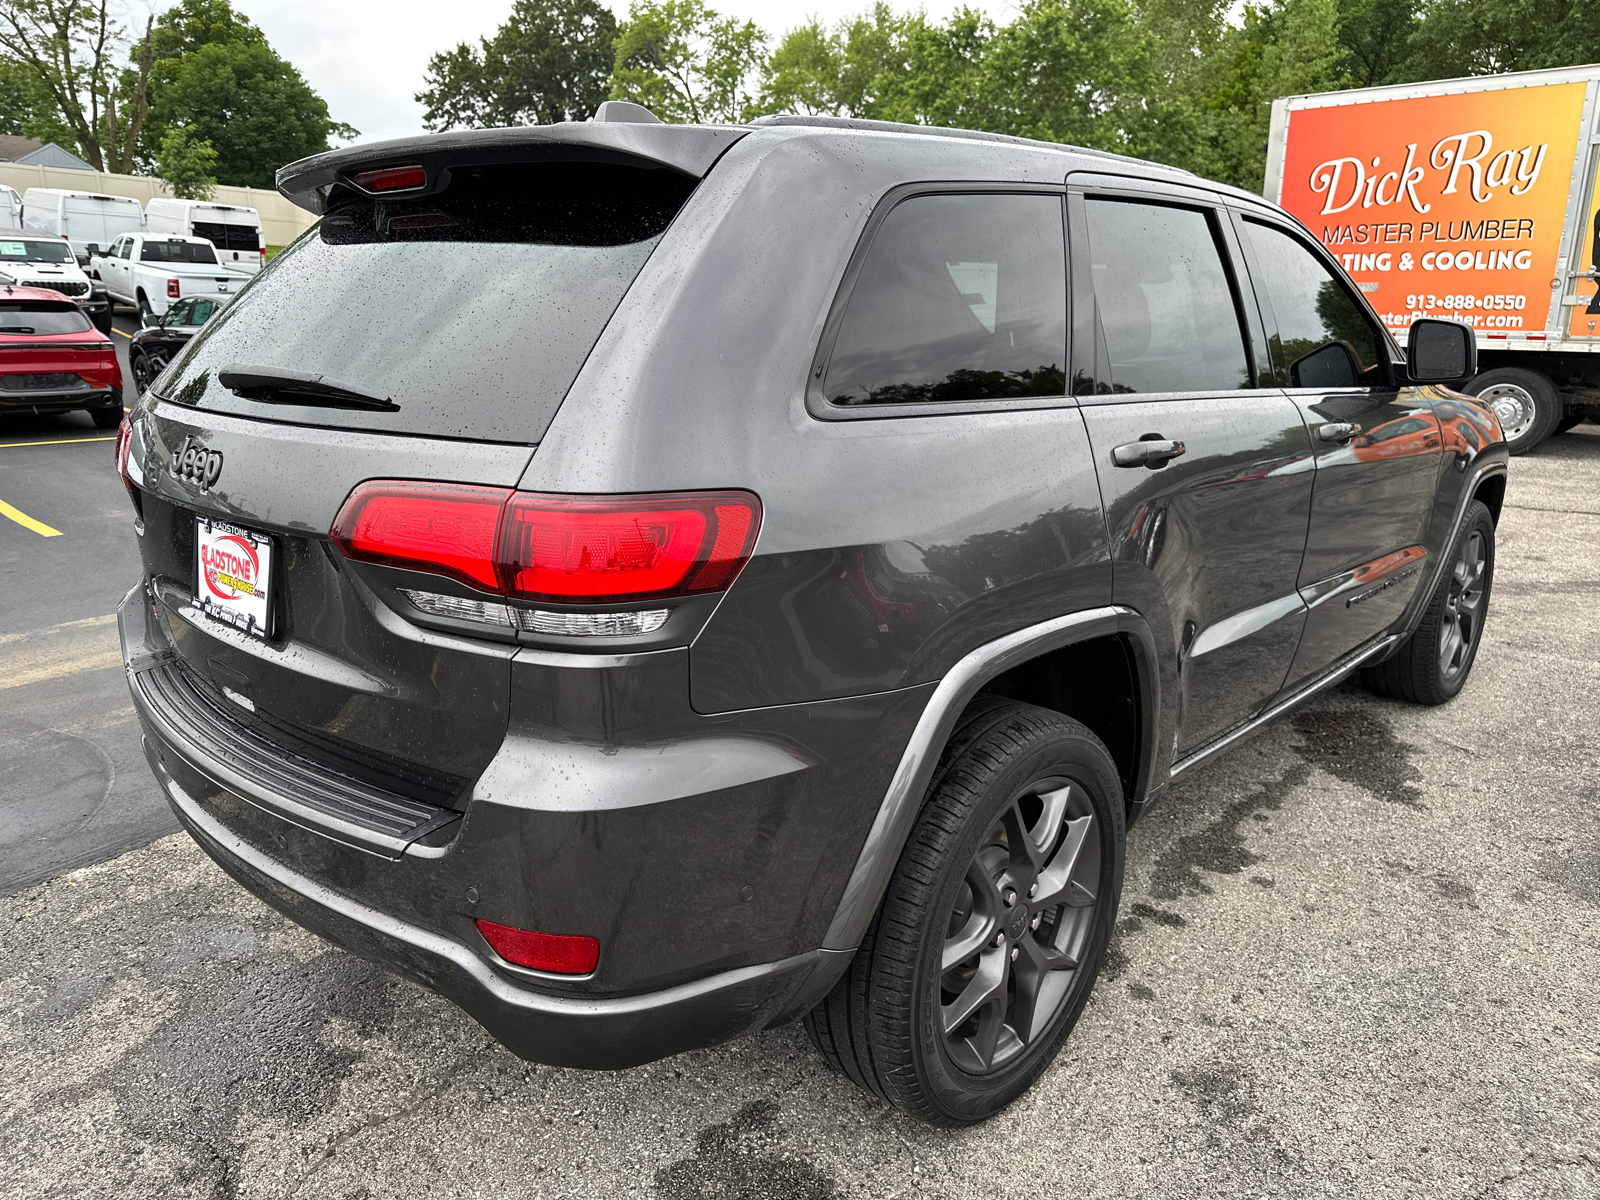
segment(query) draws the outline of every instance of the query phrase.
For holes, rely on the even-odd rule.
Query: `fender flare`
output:
[[[1143,618],[1132,608],[1112,605],[1071,614],[1020,629],[974,649],[957,661],[939,682],[917,722],[862,847],[821,946],[828,951],[853,951],[860,943],[880,903],[920,809],[934,769],[961,713],[984,685],[1007,670],[1040,655],[1079,642],[1110,635],[1126,635],[1132,644],[1140,693],[1139,761],[1134,794],[1126,798],[1135,812],[1155,787],[1156,739],[1161,700],[1156,644]]]

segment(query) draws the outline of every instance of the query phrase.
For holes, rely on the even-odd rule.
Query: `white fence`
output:
[[[0,182],[23,194],[29,187],[51,187],[133,198],[143,204],[153,197],[172,195],[160,179],[148,176],[136,176],[63,168],[0,162]],[[275,191],[219,184],[214,198],[217,203],[254,208],[260,213],[265,242],[270,245],[286,245],[317,219],[313,214],[292,204]]]

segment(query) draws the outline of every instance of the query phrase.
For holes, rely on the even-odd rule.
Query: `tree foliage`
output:
[[[722,17],[699,0],[635,0],[615,42],[610,97],[646,105],[665,121],[736,122],[747,118],[759,110],[752,84],[765,55],[766,35],[752,22]]]
[[[491,38],[480,39],[478,47],[463,43],[430,59],[425,89],[414,98],[425,107],[424,126],[430,130],[554,123],[588,118],[609,93],[617,26],[612,13],[594,0],[517,0],[510,16]]]
[[[174,196],[182,199],[207,200],[214,198],[217,181],[213,173],[218,154],[208,141],[196,138],[186,128],[174,126],[164,135],[158,148],[156,164],[159,177],[165,182]]]

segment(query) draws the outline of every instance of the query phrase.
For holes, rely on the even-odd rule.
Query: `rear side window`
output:
[[[259,231],[253,226],[216,222],[194,221],[192,227],[193,235],[209,239],[218,250],[257,251],[261,249]]]
[[[1099,323],[1096,373],[1101,390],[1138,393],[1235,390],[1252,386],[1244,338],[1232,292],[1210,221],[1205,212],[1181,207],[1092,198],[1086,202],[1087,229]]]
[[[1345,342],[1356,356],[1359,378],[1351,382],[1364,386],[1378,386],[1385,357],[1384,336],[1336,275],[1300,240],[1277,228],[1247,219],[1242,224],[1255,260],[1255,281],[1268,300],[1275,329],[1270,337],[1277,386],[1292,386],[1290,367],[1295,361],[1331,342]]]
[[[827,399],[837,405],[931,403],[1065,394],[1066,292],[1062,200],[1058,195],[1002,194],[922,195],[903,201],[890,212],[876,232],[849,297],[822,385]]]
[[[169,241],[154,241],[146,240],[141,248],[140,261],[159,263],[192,264],[216,264],[215,252],[210,246],[197,242]]]
[[[89,332],[91,324],[83,312],[74,305],[57,305],[0,302],[0,335],[47,335]]]
[[[453,168],[450,185],[437,195],[379,201],[337,191],[323,220],[275,258],[233,301],[214,316],[162,382],[166,399],[206,408],[304,424],[529,444],[539,440],[607,322],[696,181],[671,170],[598,163],[537,163]],[[308,373],[393,402],[393,411],[357,410],[245,399],[221,387],[215,374],[231,364]]]

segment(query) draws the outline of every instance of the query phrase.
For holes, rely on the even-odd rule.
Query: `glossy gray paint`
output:
[[[840,421],[808,404],[808,385],[849,265],[886,197],[924,190],[1016,188],[1158,194],[1216,209],[1231,254],[1224,209],[1277,210],[1179,172],[1024,142],[788,123],[715,131],[635,125],[458,135],[339,152],[284,169],[285,188],[314,207],[341,172],[457,153],[620,154],[704,176],[601,335],[537,449],[311,429],[148,403],[135,423],[135,477],[148,494],[144,550],[151,583],[129,596],[122,626],[132,671],[166,654],[218,686],[234,686],[356,766],[365,754],[462,779],[454,839],[376,856],[290,819],[245,781],[207,776],[181,735],[143,712],[152,761],[185,825],[239,880],[296,919],[453,997],[521,1054],[571,1065],[622,1065],[800,1014],[830,987],[875,911],[949,730],[973,695],[1008,669],[1085,638],[1117,638],[1135,667],[1137,732],[1129,802],[1137,813],[1177,767],[1192,765],[1395,643],[1412,624],[1467,500],[1505,461],[1499,443],[1390,470],[1316,450],[1307,427],[1307,398],[1267,387],[1220,395],[1090,396],[977,403],[939,414],[882,410]],[[473,636],[470,625],[423,618],[395,597],[402,585],[470,595],[468,586],[342,560],[325,535],[348,490],[365,478],[441,479],[560,493],[618,493],[740,487],[760,495],[765,515],[754,558],[726,595],[682,605],[660,638],[598,645],[569,639]],[[279,537],[286,563],[279,638],[254,643],[186,610],[183,528],[199,512],[222,515]],[[1301,636],[1333,579],[1390,550],[1402,531],[1426,552],[1411,593],[1384,594],[1378,631],[1332,620],[1314,652]],[[601,939],[601,963],[585,978],[538,975],[499,960],[476,932],[475,918]],[[1112,448],[1152,431],[1187,441],[1189,453],[1159,469],[1113,467]],[[224,455],[225,469],[206,490],[163,466],[185,438]],[[1239,278],[1239,303],[1258,368],[1271,325]],[[1432,407],[1445,393],[1415,388],[1365,403]],[[1066,358],[1075,363],[1083,299],[1075,269]],[[1349,528],[1371,508],[1388,522]]]

